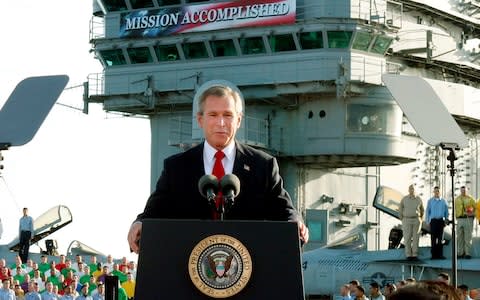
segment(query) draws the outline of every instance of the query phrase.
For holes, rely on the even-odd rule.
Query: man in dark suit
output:
[[[299,231],[299,236],[303,243],[308,242],[308,230],[300,216],[294,208],[289,195],[283,186],[283,181],[279,174],[278,164],[275,158],[263,152],[235,141],[235,135],[241,123],[243,105],[239,93],[227,86],[214,85],[205,90],[199,97],[198,106],[197,121],[205,136],[205,142],[186,151],[167,158],[164,162],[164,168],[154,191],[149,198],[143,213],[139,214],[136,221],[132,225],[128,234],[128,241],[132,251],[139,253],[139,241],[142,225],[141,220],[145,218],[198,219],[212,219],[212,209],[206,199],[201,196],[197,186],[200,178],[206,174],[212,174],[215,162],[215,155],[216,151],[222,151],[225,157],[221,160],[225,174],[234,174],[239,178],[241,185],[240,191],[235,199],[234,204],[225,214],[225,219],[236,220],[272,220],[293,221],[298,223]]]

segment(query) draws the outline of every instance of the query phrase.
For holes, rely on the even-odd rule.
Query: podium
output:
[[[250,299],[274,299],[305,300],[304,293],[300,249],[297,224],[293,222],[267,221],[237,221],[187,220],[143,219],[136,283],[135,298],[144,300],[163,299],[189,300],[202,299]]]

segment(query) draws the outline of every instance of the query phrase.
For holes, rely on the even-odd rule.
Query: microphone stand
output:
[[[222,196],[222,201],[220,201],[218,209],[218,213],[220,214],[220,221],[224,221],[225,217],[225,210],[224,203],[224,199]]]
[[[215,198],[216,198],[214,193],[212,198],[212,196],[207,197],[207,200],[210,206],[212,211],[216,211],[217,210],[216,205]]]

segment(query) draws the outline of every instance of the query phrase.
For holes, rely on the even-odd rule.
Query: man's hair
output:
[[[351,285],[360,286],[360,282],[357,280],[354,280],[350,281],[350,283]]]
[[[198,114],[203,114],[204,110],[204,103],[207,97],[212,96],[222,97],[231,96],[235,103],[235,108],[237,113],[241,114],[243,109],[242,100],[238,92],[231,88],[227,86],[221,85],[214,85],[202,92],[198,99]]]
[[[449,274],[448,274],[444,272],[441,273],[440,274],[439,272],[438,277],[442,277],[441,278],[448,281],[449,279],[450,281],[450,277]]]
[[[359,285],[355,288],[358,290],[362,292],[363,293],[365,293],[365,289],[361,286]]]
[[[373,288],[375,288],[379,289],[380,287],[378,283],[376,282],[372,282],[371,284],[370,282],[370,286]]]
[[[459,300],[460,298],[456,292],[454,287],[443,282],[435,281],[421,281],[406,286],[401,288],[397,290],[389,296],[389,300],[401,300],[405,299],[414,300]]]
[[[390,289],[391,292],[395,291],[397,288],[395,284],[393,283],[387,283],[385,287],[388,289]]]

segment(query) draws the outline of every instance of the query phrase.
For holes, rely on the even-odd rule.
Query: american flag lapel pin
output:
[[[249,166],[245,164],[244,163],[244,168],[246,171],[250,171],[250,166]]]

